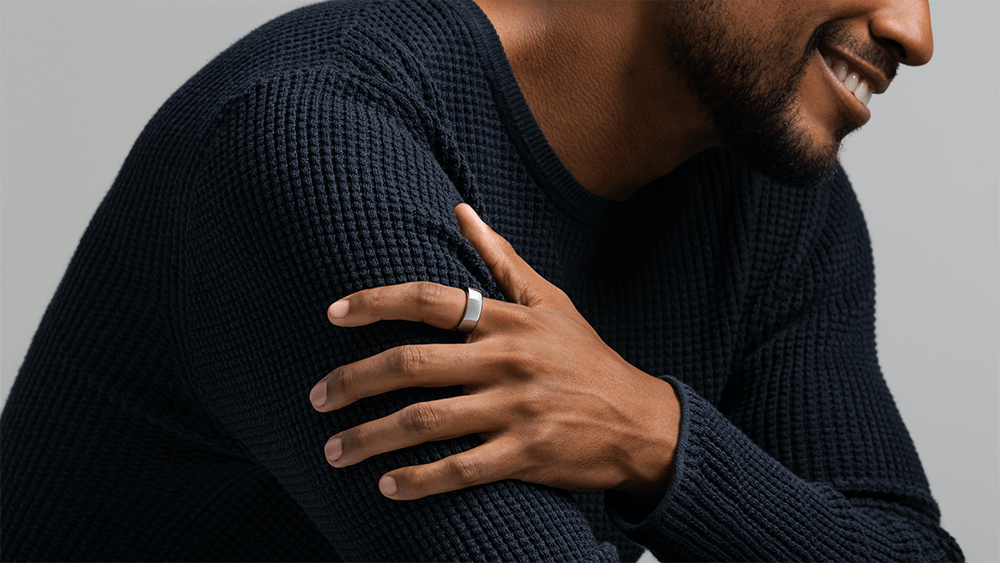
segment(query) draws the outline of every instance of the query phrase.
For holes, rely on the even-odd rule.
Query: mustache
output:
[[[820,25],[814,32],[807,46],[806,55],[809,55],[823,43],[837,46],[867,62],[883,73],[887,80],[891,82],[897,74],[899,63],[891,46],[877,37],[870,40],[861,40],[848,32],[842,22],[832,21]]]

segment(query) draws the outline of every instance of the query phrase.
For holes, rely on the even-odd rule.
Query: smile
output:
[[[863,105],[867,107],[873,93],[873,89],[870,83],[864,79],[844,61],[824,54],[822,59],[826,65],[831,71],[833,75],[844,87],[849,92]]]
[[[867,123],[871,117],[871,113],[867,106],[871,99],[872,94],[879,94],[886,91],[890,83],[890,69],[881,68],[864,58],[835,44],[821,44],[817,50],[825,68],[827,77],[841,101],[855,115],[859,126]]]

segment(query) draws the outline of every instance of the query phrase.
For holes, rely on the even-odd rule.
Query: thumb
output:
[[[454,208],[462,235],[466,238],[485,263],[507,299],[513,302],[530,307],[544,305],[561,292],[531,268],[524,260],[519,257],[509,242],[492,230],[469,205],[463,203]]]

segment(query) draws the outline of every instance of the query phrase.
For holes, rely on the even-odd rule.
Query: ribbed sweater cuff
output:
[[[621,497],[607,496],[607,508],[612,521],[635,541],[670,560],[729,560],[758,561],[793,558],[811,558],[809,553],[826,543],[830,553],[844,552],[832,530],[846,524],[835,513],[852,508],[839,493],[826,487],[815,487],[799,479],[758,447],[716,409],[686,385],[672,378],[666,378],[677,390],[682,412],[681,433],[676,454],[674,479],[660,503],[637,524],[626,520]],[[863,537],[863,530],[852,530]]]

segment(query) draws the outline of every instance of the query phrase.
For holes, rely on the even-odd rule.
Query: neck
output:
[[[667,174],[686,159],[719,142],[708,115],[679,78],[673,74],[664,50],[658,2],[639,1],[570,1],[476,0],[496,29],[523,94],[541,130],[560,159],[579,182],[591,192],[606,199],[623,200],[654,179]]]

